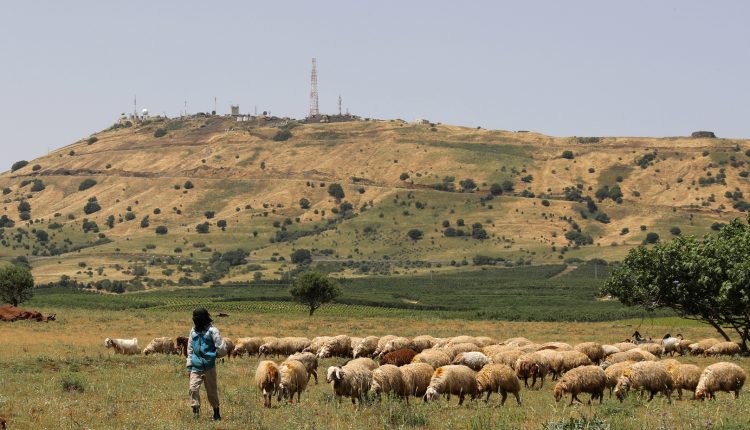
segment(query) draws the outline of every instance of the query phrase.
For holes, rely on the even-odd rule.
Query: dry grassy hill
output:
[[[260,123],[239,122],[223,117],[152,120],[132,127],[107,129],[0,176],[3,197],[0,257],[6,260],[27,255],[40,282],[58,280],[63,273],[80,280],[148,278],[146,284],[160,284],[154,279],[198,280],[212,267],[208,260],[215,253],[241,248],[250,253],[246,261],[232,261],[228,274],[224,267],[221,280],[247,280],[254,276],[275,277],[291,269],[290,254],[300,248],[312,250],[314,260],[325,269],[353,274],[456,270],[463,265],[472,266],[475,255],[500,259],[501,264],[538,263],[598,257],[615,261],[653,232],[668,241],[675,226],[685,235],[710,233],[712,225],[743,215],[745,193],[750,192],[748,179],[750,142],[743,140],[682,138],[555,138],[534,133],[497,131],[442,125],[415,125],[397,121],[364,121],[324,124],[271,121]],[[327,192],[332,183],[341,184],[345,195],[339,203]],[[87,215],[83,209],[93,197],[100,209]],[[283,129],[292,133],[286,141],[273,139]],[[505,183],[505,191],[493,196],[491,186]],[[461,189],[467,177],[476,184],[476,190]],[[419,240],[409,239],[408,232],[414,228],[423,234]],[[446,228],[463,232],[464,236],[446,237]],[[196,225],[208,222],[208,233],[199,233]],[[605,186],[620,188],[607,194],[599,189]],[[96,184],[80,191],[88,178]],[[166,130],[166,136],[155,137],[156,129]],[[166,227],[167,234],[156,233],[159,226]]]

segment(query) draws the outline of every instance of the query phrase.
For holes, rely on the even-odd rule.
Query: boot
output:
[[[193,414],[195,419],[199,418],[200,414],[200,406],[193,406],[192,408]]]
[[[217,407],[215,408],[213,408],[213,412],[214,412],[212,420],[215,421],[221,421],[220,409]]]

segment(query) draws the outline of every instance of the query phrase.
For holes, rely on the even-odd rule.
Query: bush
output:
[[[459,184],[462,188],[463,190],[470,191],[476,188],[476,184],[473,179],[469,178],[467,178],[459,182]]]
[[[162,226],[157,226],[155,229],[155,233],[160,235],[164,235],[168,233],[168,229],[166,226],[160,225]]]
[[[311,207],[311,203],[308,199],[304,198],[301,198],[299,201],[300,208],[303,209],[308,209]]]
[[[91,137],[87,139],[87,143],[90,145],[96,143],[98,140],[99,139],[95,136],[91,136]]]
[[[410,178],[410,175],[407,173],[405,172],[401,174],[399,178],[402,181],[404,181]]]
[[[11,188],[5,187],[4,189],[3,187],[2,193],[3,195],[7,195],[11,193],[12,192]]]
[[[29,164],[29,162],[25,160],[14,162],[11,168],[11,172],[14,172],[24,167]]]
[[[89,178],[87,178],[80,183],[78,189],[79,191],[83,191],[88,189],[91,188],[97,184],[97,181],[93,179]]]
[[[131,221],[135,219],[136,217],[135,213],[130,211],[127,211],[125,215],[125,220],[127,221]]]
[[[541,202],[542,205],[546,207],[550,206],[550,204],[549,200],[545,199],[542,199]]]
[[[69,393],[75,393],[73,392],[82,393],[85,391],[85,385],[83,381],[80,377],[71,375],[65,375],[61,380],[62,390]]]
[[[147,215],[143,217],[140,223],[140,227],[143,228],[147,228],[150,226],[149,215]]]
[[[43,191],[46,187],[42,181],[40,180],[34,180],[32,186],[30,190],[33,192],[38,192]]]
[[[576,230],[570,230],[565,233],[565,238],[570,241],[575,243],[577,245],[588,245],[593,243],[593,238],[589,235]]]
[[[227,221],[223,219],[217,221],[216,225],[224,231],[226,229],[227,225]]]
[[[514,188],[514,185],[512,181],[508,180],[504,180],[501,184],[501,185],[503,192],[512,192]]]
[[[198,224],[196,227],[196,231],[199,233],[204,234],[209,233],[209,231],[210,227],[208,222],[203,222],[205,223]]]
[[[188,180],[184,183],[183,188],[188,189],[193,189],[194,187],[194,186],[192,182]]]
[[[295,264],[306,264],[312,262],[312,255],[309,249],[296,249],[291,255],[291,262]]]
[[[681,235],[681,230],[679,227],[675,226],[674,226],[670,228],[670,233],[673,235],[677,236]]]
[[[490,193],[495,196],[501,195],[503,191],[503,189],[501,185],[497,183],[493,183],[490,187]]]
[[[18,209],[19,212],[29,212],[31,209],[31,204],[26,201],[21,201],[18,205],[17,209]]]
[[[211,219],[214,218],[215,214],[215,212],[213,211],[206,211],[205,210],[204,215],[207,219]]]
[[[421,239],[423,236],[423,232],[420,230],[416,229],[412,229],[407,232],[407,236],[412,240],[415,241]]]
[[[34,233],[36,237],[36,239],[40,242],[47,242],[49,238],[49,237],[48,233],[44,230],[36,230]]]
[[[339,201],[345,197],[345,194],[343,189],[341,185],[337,183],[333,183],[329,185],[328,190],[328,194],[333,197],[338,201]]]
[[[649,232],[646,236],[645,240],[644,241],[645,244],[653,244],[659,242],[660,237],[657,233],[653,232]]]
[[[568,159],[572,159],[574,158],[574,154],[573,152],[569,150],[566,150],[562,152],[562,158]]]
[[[98,203],[95,198],[89,200],[83,209],[84,213],[88,215],[95,213],[101,210],[101,206]]]
[[[36,164],[32,166],[32,171],[36,172],[37,171],[41,170],[42,166],[38,164]]]
[[[276,132],[276,133],[272,138],[273,141],[285,141],[291,138],[292,134],[290,130],[285,129],[281,129]]]
[[[626,227],[621,229],[620,235],[625,235],[629,233],[629,228]]]
[[[610,218],[607,214],[603,213],[599,213],[595,216],[595,220],[605,224],[610,222]]]
[[[726,225],[725,223],[715,222],[710,226],[711,230],[715,231],[719,231]]]
[[[153,136],[156,138],[160,138],[166,135],[167,133],[167,131],[165,129],[161,128],[157,128],[154,133]]]

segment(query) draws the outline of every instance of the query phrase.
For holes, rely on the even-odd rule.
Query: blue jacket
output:
[[[216,358],[220,358],[226,356],[226,345],[217,328],[210,326],[206,331],[200,332],[196,332],[194,328],[190,331],[187,355],[187,369],[192,372],[203,372],[214,368]]]

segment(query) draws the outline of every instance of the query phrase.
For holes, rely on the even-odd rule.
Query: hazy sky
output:
[[[217,96],[220,114],[228,111],[230,103],[239,104],[243,112],[270,110],[273,114],[303,117],[308,110],[310,57],[317,56],[321,112],[335,112],[339,93],[352,113],[368,117],[415,119],[499,129],[538,131],[555,135],[684,135],[698,129],[712,130],[722,137],[750,137],[750,2],[746,1],[494,1],[297,1],[220,2],[210,1],[57,1],[4,1],[0,14],[0,171],[19,159],[29,159],[111,125],[121,112],[132,112],[133,96],[137,95],[139,108],[175,116],[187,105],[189,112],[210,111]]]

